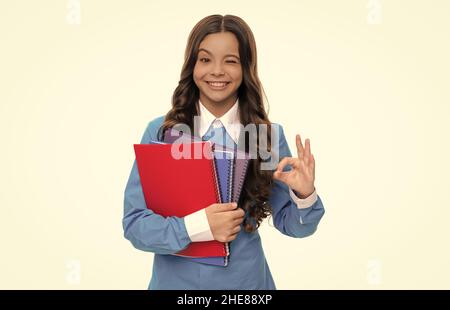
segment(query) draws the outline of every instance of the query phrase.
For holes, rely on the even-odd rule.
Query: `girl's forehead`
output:
[[[217,52],[225,51],[230,52],[238,52],[239,43],[236,37],[233,33],[229,32],[222,32],[220,33],[216,33],[207,35],[200,43],[199,47],[199,51],[203,50],[203,51],[212,53]]]

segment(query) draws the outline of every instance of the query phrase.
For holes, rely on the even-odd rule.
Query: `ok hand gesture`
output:
[[[311,153],[310,140],[308,139],[305,140],[305,148],[303,146],[300,135],[296,134],[297,158],[293,157],[286,157],[282,159],[278,165],[276,170],[273,175],[274,179],[281,181],[297,192],[300,198],[305,198],[311,195],[315,189],[314,185],[315,175],[315,162],[314,157]],[[288,164],[292,166],[292,170],[283,173],[283,168]]]

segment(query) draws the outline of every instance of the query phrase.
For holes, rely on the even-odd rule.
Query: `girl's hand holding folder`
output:
[[[208,206],[205,210],[210,228],[213,235],[214,239],[220,242],[229,242],[235,239],[240,230],[240,225],[243,221],[245,213],[243,209],[240,208],[236,209],[238,204],[234,203],[216,203]]]

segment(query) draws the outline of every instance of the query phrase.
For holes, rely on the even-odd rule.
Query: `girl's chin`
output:
[[[209,101],[216,104],[221,104],[225,103],[225,102],[227,98],[228,97],[220,98],[213,98],[209,97],[210,100]]]
[[[207,97],[210,101],[215,102],[222,102],[226,100],[230,96],[227,94],[223,94],[219,95],[212,93],[212,94],[208,92],[205,97]]]

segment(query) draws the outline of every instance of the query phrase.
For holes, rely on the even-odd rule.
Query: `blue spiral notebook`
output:
[[[234,161],[234,153],[229,151],[216,150],[213,152],[214,156],[214,160],[216,167],[220,192],[220,199],[221,203],[231,202],[232,198],[233,181]],[[213,257],[191,258],[191,260],[202,263],[213,265],[224,266],[228,266],[229,248],[229,244],[225,242],[227,256],[223,257]]]

